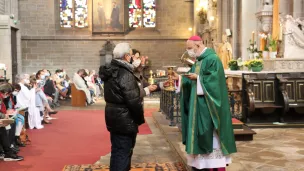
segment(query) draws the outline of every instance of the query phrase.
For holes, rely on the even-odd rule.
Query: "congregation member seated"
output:
[[[67,74],[65,69],[62,69],[62,76],[61,78],[63,79],[62,86],[64,87],[68,90],[66,95],[66,99],[70,99],[71,95],[71,85],[70,87],[71,80],[69,76]]]
[[[90,105],[94,103],[91,97],[91,94],[89,89],[86,83],[84,78],[86,75],[86,73],[84,69],[81,69],[77,71],[78,72],[74,74],[73,81],[74,84],[77,89],[80,90],[84,91],[86,96],[87,104]]]
[[[63,74],[63,70],[58,69],[55,71],[55,75],[54,73],[52,78],[55,83],[56,87],[59,91],[60,95],[64,98],[66,98],[68,90],[67,88],[63,86],[64,82]]]
[[[36,105],[39,109],[40,113],[40,115],[43,115],[43,123],[46,124],[50,123],[50,121],[49,120],[53,118],[49,116],[51,115],[49,114],[56,114],[57,112],[58,111],[54,111],[50,106],[49,103],[53,103],[52,102],[53,99],[51,97],[47,97],[43,91],[42,90],[43,86],[44,88],[45,80],[45,75],[43,70],[40,70],[36,73],[37,74],[30,79],[32,87],[36,86]]]
[[[48,105],[55,107],[59,107],[60,105],[58,99],[59,101],[59,91],[56,87],[54,82],[51,77],[51,72],[48,70],[44,69],[43,71],[44,71],[46,76],[45,79],[45,83],[43,89],[43,91],[47,97],[50,97],[54,100]]]
[[[23,160],[23,157],[19,156],[16,154],[17,152],[12,150],[8,135],[7,130],[8,129],[10,129],[10,125],[8,125],[12,123],[7,123],[7,119],[9,119],[9,114],[14,114],[14,111],[12,110],[7,110],[5,105],[4,102],[5,98],[8,98],[12,92],[12,88],[10,84],[6,83],[4,83],[0,85],[0,98],[1,102],[0,107],[1,105],[0,112],[0,158],[3,158],[4,161],[18,161]]]
[[[90,75],[91,71],[90,73],[89,70],[86,69],[85,72],[86,70],[86,76],[84,78],[86,84],[89,89],[89,90],[91,94],[92,99],[94,103],[97,101],[97,92],[95,84],[92,82],[92,79]]]
[[[9,131],[9,140],[12,147],[15,151],[19,151],[19,147],[23,147],[26,145],[22,143],[20,139],[20,135],[25,122],[25,117],[17,112],[24,109],[17,109],[15,108],[16,100],[16,96],[19,92],[21,89],[20,85],[18,84],[13,85],[9,84],[11,87],[13,91],[8,97],[4,99],[4,103],[6,107],[7,111],[7,113],[12,113],[12,118],[16,121],[10,125],[11,127],[11,129]]]

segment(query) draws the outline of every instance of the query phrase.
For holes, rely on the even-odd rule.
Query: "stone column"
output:
[[[302,13],[303,4],[303,0],[293,0],[293,17],[296,18],[303,17],[303,11]]]
[[[279,7],[279,13],[281,17],[283,17],[287,15],[291,14],[290,7],[292,5],[292,1],[288,0],[280,0]]]
[[[240,56],[242,56],[243,60],[247,60],[248,58],[247,48],[249,47],[249,40],[251,39],[252,35],[252,31],[256,31],[254,32],[257,33],[257,24],[256,26],[257,20],[255,14],[257,11],[256,1],[248,0],[241,0],[241,5],[240,9],[242,9],[241,12],[241,19],[240,19],[242,24],[241,29],[241,42],[240,42],[242,46],[241,47],[241,52]],[[258,36],[255,36],[255,40],[257,37]]]
[[[238,13],[239,15],[239,10],[238,6],[239,0],[233,0],[233,21],[232,38],[232,44],[233,50],[232,54],[233,58],[238,58],[240,57],[238,51],[239,53],[239,35],[238,31],[239,25],[239,20]]]
[[[222,42],[222,31],[223,33],[222,28],[222,19],[223,21],[222,16],[222,0],[218,0],[217,3],[217,40],[218,44],[220,42]]]

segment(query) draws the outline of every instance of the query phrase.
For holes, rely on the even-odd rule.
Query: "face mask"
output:
[[[193,58],[196,58],[196,52],[195,54],[194,49],[190,49],[189,51],[187,48],[188,55]]]
[[[141,62],[141,60],[139,59],[135,59],[137,60],[134,60],[132,64],[135,68],[139,67],[139,66]]]
[[[24,80],[25,84],[29,84],[31,82],[27,79]]]
[[[41,75],[41,79],[45,79],[45,75]]]
[[[17,96],[19,92],[15,91],[12,93],[14,96]]]
[[[45,76],[48,77],[51,75],[48,73],[46,73]]]

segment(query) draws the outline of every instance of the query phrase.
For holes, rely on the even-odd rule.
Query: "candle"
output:
[[[262,36],[260,39],[260,51],[264,51],[265,49],[265,40]]]
[[[252,42],[254,45],[255,40],[254,42],[255,32],[253,30],[252,35]]]
[[[279,40],[282,40],[283,34],[283,28],[281,23],[280,25],[280,29],[279,36]]]

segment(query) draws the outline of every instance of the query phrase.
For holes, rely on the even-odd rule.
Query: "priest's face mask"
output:
[[[200,55],[199,53],[200,45],[194,42],[195,41],[189,41],[188,39],[187,44],[187,51],[189,56],[193,58],[195,58],[199,56]]]

